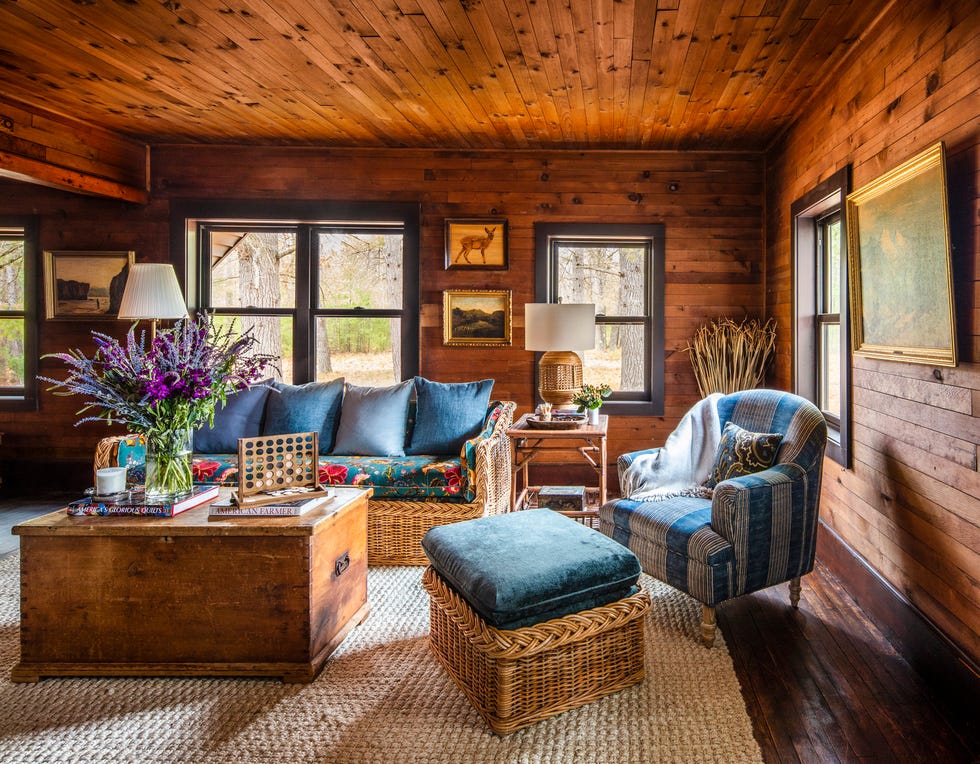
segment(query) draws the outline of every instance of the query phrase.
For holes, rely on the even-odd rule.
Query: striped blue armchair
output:
[[[692,491],[656,500],[615,499],[600,508],[600,531],[622,543],[637,555],[645,572],[693,596],[703,604],[702,640],[710,648],[715,636],[715,606],[728,599],[789,581],[791,606],[798,607],[801,576],[813,570],[822,466],[827,432],[823,414],[806,399],[776,390],[748,390],[720,397],[717,402],[718,426],[723,429],[729,421],[753,433],[779,433],[783,435],[772,466],[759,472],[720,481],[707,499]],[[656,453],[652,450],[620,456],[620,472],[641,453]]]

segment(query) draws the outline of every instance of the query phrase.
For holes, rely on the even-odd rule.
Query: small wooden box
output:
[[[584,510],[586,502],[585,496],[586,490],[584,486],[542,486],[538,493],[538,500],[537,507],[546,508],[562,512],[580,512]]]

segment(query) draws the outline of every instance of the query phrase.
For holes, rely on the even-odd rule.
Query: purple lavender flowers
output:
[[[134,329],[130,329],[123,343],[101,332],[92,332],[97,352],[90,358],[78,350],[51,355],[65,363],[70,373],[65,380],[38,377],[53,384],[50,389],[58,395],[81,395],[87,399],[79,414],[95,412],[81,418],[76,424],[98,420],[125,423],[133,430],[148,436],[212,423],[216,406],[224,403],[229,393],[246,389],[259,380],[278,359],[256,351],[257,340],[249,331],[238,336],[233,325],[218,325],[211,314],[199,313],[195,320],[180,320],[171,329],[159,332],[147,350],[142,332],[138,340]]]

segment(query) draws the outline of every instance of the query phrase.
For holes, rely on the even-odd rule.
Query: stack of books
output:
[[[159,503],[147,502],[145,495],[141,490],[127,491],[113,498],[92,496],[72,502],[67,506],[67,514],[74,516],[118,516],[133,515],[167,517],[172,517],[190,509],[213,501],[219,497],[219,485],[195,485],[189,495],[174,502]]]
[[[209,519],[223,519],[231,517],[269,516],[276,517],[288,517],[299,516],[310,510],[332,501],[334,494],[333,489],[326,489],[324,494],[311,497],[303,497],[295,499],[285,499],[273,503],[250,506],[241,506],[230,497],[213,502],[209,508]]]

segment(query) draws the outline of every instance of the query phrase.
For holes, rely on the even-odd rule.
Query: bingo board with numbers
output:
[[[320,487],[318,469],[318,432],[305,432],[239,439],[239,467],[238,490],[232,497],[241,506],[259,506],[293,498],[327,495],[327,491]]]

